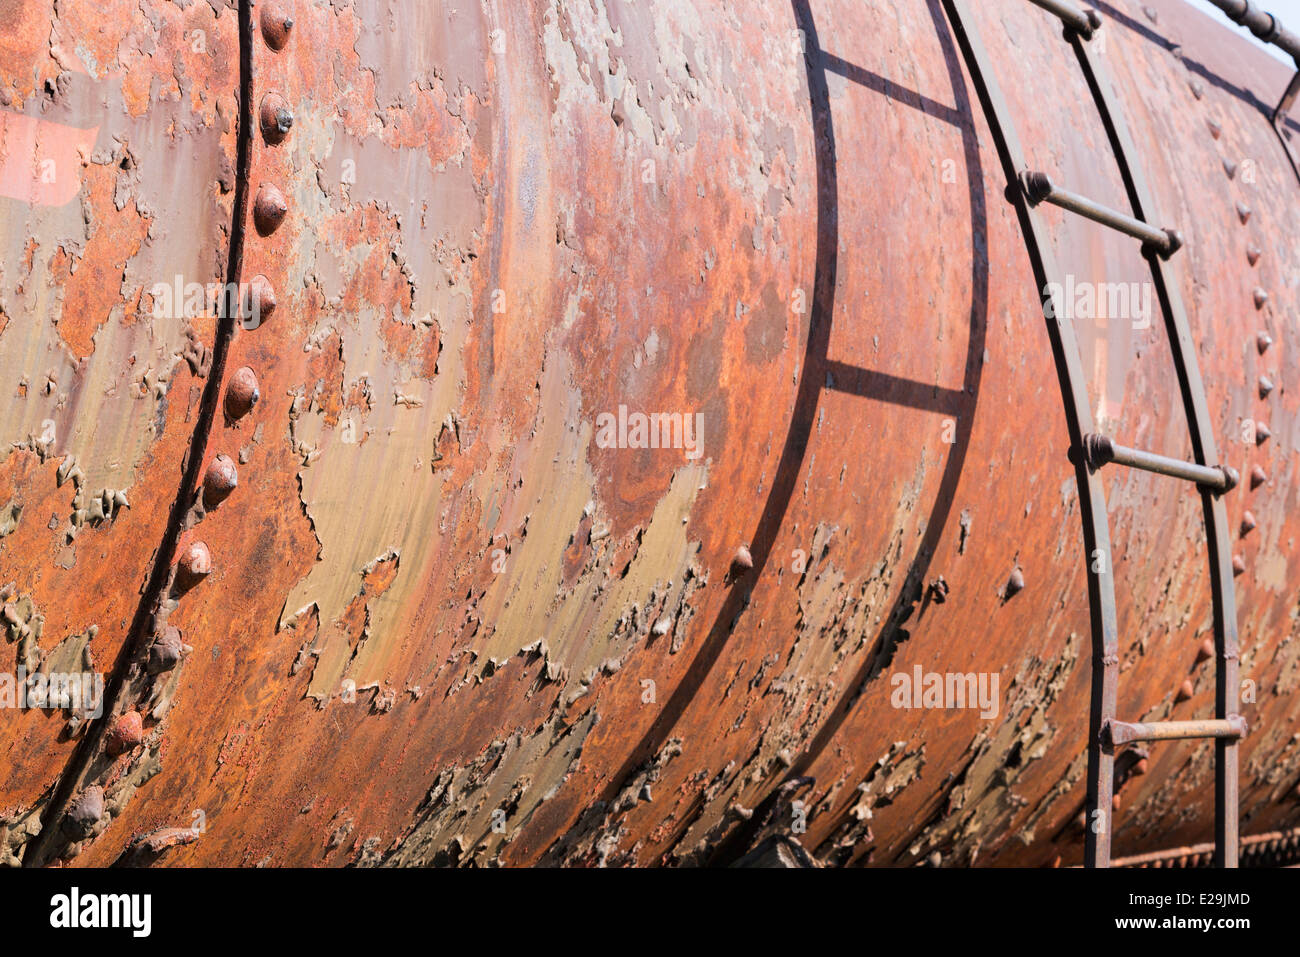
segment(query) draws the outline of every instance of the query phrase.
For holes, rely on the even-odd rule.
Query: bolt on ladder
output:
[[[1103,22],[1097,13],[1060,0],[1029,0],[1057,17],[1086,77],[1124,181],[1133,215],[1110,209],[1055,185],[1048,175],[1029,168],[1006,102],[964,0],[944,0],[945,9],[996,143],[1040,290],[1072,444],[1087,562],[1093,659],[1089,730],[1085,864],[1105,868],[1110,862],[1116,749],[1135,742],[1211,738],[1216,742],[1215,865],[1235,868],[1238,857],[1238,744],[1248,729],[1238,709],[1238,639],[1227,514],[1221,495],[1237,485],[1238,473],[1219,462],[1203,386],[1181,295],[1164,264],[1184,243],[1178,232],[1153,226],[1155,206],[1140,168],[1132,160],[1133,144],[1104,63],[1090,54],[1088,46]],[[1098,474],[1106,464],[1122,465],[1194,482],[1200,491],[1210,568],[1216,654],[1216,719],[1138,723],[1117,720],[1116,709],[1119,656],[1111,554],[1104,490]],[[1051,302],[1050,289],[1063,287],[1047,233],[1035,208],[1045,201],[1141,240],[1163,314],[1193,448],[1193,463],[1118,445],[1094,427],[1074,326]]]

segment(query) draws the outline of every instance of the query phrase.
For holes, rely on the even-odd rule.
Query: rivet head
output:
[[[929,583],[929,591],[931,600],[936,604],[943,604],[947,599],[950,592],[950,587],[942,575]]]
[[[272,184],[265,183],[260,186],[254,202],[254,223],[260,235],[266,236],[272,233],[282,223],[287,211],[287,202],[282,192]]]
[[[259,123],[264,138],[268,143],[277,144],[283,141],[293,126],[293,115],[282,95],[277,92],[268,92],[262,99],[259,112]]]
[[[1264,305],[1268,302],[1269,294],[1263,288],[1257,287],[1253,293],[1253,298],[1256,309],[1262,309]]]
[[[1272,435],[1271,430],[1265,425],[1261,423],[1255,423],[1255,439],[1256,445],[1263,445]]]
[[[261,12],[260,21],[263,38],[268,47],[274,50],[281,50],[287,42],[294,23],[293,19],[287,15],[279,4],[268,4]]]
[[[228,383],[225,400],[225,407],[228,415],[233,419],[241,418],[253,409],[260,399],[260,395],[257,378],[252,369],[246,366],[240,368],[233,373]]]
[[[1143,757],[1136,762],[1132,771],[1133,775],[1138,776],[1145,775],[1149,769],[1149,758]]]
[[[1005,586],[1005,594],[1006,598],[1010,598],[1025,588],[1025,579],[1022,571],[1019,567],[1015,567],[1011,573]]]
[[[1185,679],[1176,692],[1175,699],[1176,702],[1182,702],[1188,700],[1193,697],[1194,691],[1193,682],[1189,679]]]
[[[102,818],[104,810],[104,795],[102,787],[98,785],[91,785],[82,791],[69,805],[66,815],[67,826],[64,828],[77,838],[87,835]]]
[[[1256,340],[1257,350],[1260,355],[1264,354],[1273,343],[1271,336],[1266,332],[1261,331],[1257,335]]]
[[[150,674],[157,675],[174,667],[182,658],[184,649],[180,631],[174,626],[165,626],[161,634],[157,635],[149,648],[148,669]]]
[[[218,454],[208,466],[203,482],[203,496],[205,505],[209,507],[216,505],[228,497],[238,484],[237,468],[233,460],[225,454]]]
[[[1212,137],[1216,140],[1220,138],[1222,131],[1222,127],[1220,123],[1212,119],[1206,121]]]
[[[105,747],[110,756],[116,757],[133,749],[143,742],[143,730],[141,714],[137,711],[132,710],[123,713],[116,718],[106,737]]]
[[[1246,569],[1245,561],[1243,555],[1237,554],[1232,556],[1232,566],[1234,578],[1244,573]]]
[[[1238,167],[1237,163],[1231,160],[1225,159],[1223,162],[1223,167],[1228,178],[1231,179],[1235,178]]]
[[[258,274],[249,281],[244,298],[241,323],[245,329],[254,330],[271,317],[277,305],[277,301],[273,286],[264,275]]]
[[[190,587],[205,578],[212,570],[212,563],[210,553],[206,545],[202,542],[194,542],[188,546],[182,554],[178,562],[177,578],[182,587]]]
[[[1238,202],[1236,206],[1237,211],[1240,221],[1243,225],[1247,223],[1252,214],[1252,210],[1248,205]]]
[[[753,559],[749,549],[746,545],[741,545],[736,551],[733,560],[733,564],[737,567],[743,569],[753,569]]]
[[[1253,490],[1264,484],[1268,481],[1268,476],[1265,470],[1259,465],[1255,465],[1252,469],[1250,475],[1250,488]]]
[[[1258,262],[1262,254],[1261,249],[1253,244],[1247,247],[1246,253],[1248,261],[1251,266],[1255,266]]]
[[[1118,792],[1112,795],[1112,809],[1117,812],[1121,807],[1121,796]]]
[[[1251,510],[1244,510],[1240,527],[1240,533],[1243,538],[1257,527],[1257,521]]]
[[[1212,639],[1206,637],[1199,647],[1196,658],[1197,663],[1199,663],[1213,658],[1215,653],[1215,647]]]
[[[1265,398],[1274,390],[1274,384],[1266,375],[1260,375],[1258,382],[1258,390],[1261,399]]]

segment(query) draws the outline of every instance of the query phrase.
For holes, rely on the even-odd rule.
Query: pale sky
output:
[[[1261,0],[1257,3],[1252,0],[1253,4],[1276,16],[1289,31],[1300,35],[1300,0]],[[1244,28],[1234,25],[1224,13],[1207,0],[1184,0],[1190,5],[1205,12],[1209,15],[1218,19],[1232,29],[1237,30],[1243,35],[1254,40],[1253,36]],[[1264,47],[1272,54],[1288,64],[1293,64],[1292,59],[1273,45],[1260,43]]]

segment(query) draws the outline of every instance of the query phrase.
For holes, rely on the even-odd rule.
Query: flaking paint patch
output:
[[[4,245],[0,259],[0,299],[10,320],[0,330],[0,460],[8,456],[13,444],[53,432],[49,453],[76,453],[96,482],[116,488],[129,486],[144,453],[156,437],[160,406],[165,402],[165,383],[184,348],[188,320],[178,314],[153,320],[150,290],[155,283],[210,283],[218,277],[213,240],[219,214],[215,203],[194,203],[194,197],[210,195],[218,173],[222,132],[211,119],[159,91],[144,115],[127,115],[121,79],[118,75],[95,96],[78,85],[72,102],[61,105],[83,124],[101,124],[93,155],[81,158],[86,167],[82,202],[55,207],[27,207],[23,224],[17,222],[18,205],[6,203],[0,224]],[[95,328],[90,356],[83,356],[65,341],[63,326],[74,321]],[[116,248],[125,233],[141,236],[122,260]],[[131,143],[169,143],[167,150],[130,150]],[[114,186],[121,195],[114,203],[100,194]],[[83,276],[99,280],[87,291],[81,291]],[[96,238],[109,232],[115,241],[105,245]],[[34,242],[30,259],[23,251]]]
[[[910,750],[906,742],[900,741],[892,744],[888,752],[879,758],[855,789],[856,799],[835,832],[817,847],[816,856],[824,862],[840,866],[856,858],[870,862],[875,838],[871,825],[878,809],[891,803],[897,794],[920,777],[926,763],[924,744]]]
[[[674,620],[686,613],[686,591],[703,583],[704,575],[691,567],[700,544],[690,542],[685,521],[707,477],[707,465],[689,462],[678,469],[645,528],[612,530],[595,500],[595,477],[586,457],[592,436],[591,422],[584,420],[578,394],[569,386],[568,360],[559,352],[549,354],[540,384],[539,419],[529,438],[519,444],[515,462],[550,463],[528,471],[520,488],[502,512],[502,530],[527,529],[512,545],[506,569],[488,587],[480,605],[487,638],[481,652],[490,659],[508,657],[540,636],[576,684],[591,680],[593,669],[617,670],[627,652],[666,616]],[[583,565],[576,583],[565,583],[565,552],[575,545],[583,550]]]
[[[289,439],[310,463],[299,471],[302,501],[320,543],[319,562],[290,592],[279,624],[284,627],[310,606],[317,606],[322,624],[336,621],[360,588],[363,570],[376,557],[391,551],[401,554],[403,569],[390,589],[369,605],[369,635],[350,674],[359,684],[384,679],[386,644],[396,636],[394,615],[406,607],[421,583],[417,577],[438,541],[443,481],[430,466],[430,421],[438,422],[451,413],[459,398],[458,377],[454,371],[431,380],[411,376],[385,354],[379,330],[381,316],[368,309],[340,328],[345,368],[344,394],[363,377],[377,399],[369,409],[356,411],[356,437],[369,433],[379,441],[349,441],[342,427],[326,425],[324,409],[312,399],[289,420]],[[335,668],[309,688],[314,696],[326,696],[337,691]],[[420,405],[403,404],[395,396],[416,396]]]
[[[477,864],[494,863],[509,842],[522,831],[539,808],[554,796],[579,766],[584,745],[600,716],[592,708],[578,722],[566,725],[556,716],[531,732],[518,731],[492,743],[480,756],[465,765],[443,768],[437,775],[411,829],[396,842],[392,852],[383,859],[384,866],[412,866]]]
[[[1057,736],[1057,728],[1048,722],[1048,711],[1060,696],[1076,665],[1083,642],[1078,633],[1071,634],[1058,659],[1043,660],[1031,655],[1005,690],[1005,718],[996,726],[978,733],[967,751],[968,756],[947,795],[946,807],[939,817],[923,826],[899,857],[899,862],[914,862],[939,849],[945,856],[973,865],[992,835],[1007,835],[1006,823],[1023,810],[1026,801],[1015,793],[1015,786],[1032,763],[1043,758]],[[1022,839],[1029,835],[1020,829],[1014,835]]]

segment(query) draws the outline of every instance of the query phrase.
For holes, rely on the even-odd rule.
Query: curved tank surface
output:
[[[1033,269],[991,128],[941,0],[728,3],[711,0],[433,0],[0,1],[0,598],[0,860],[15,865],[720,865],[781,840],[785,859],[824,865],[1067,866],[1083,862],[1092,654],[1088,573],[1071,440]],[[1227,494],[1241,653],[1240,827],[1243,841],[1300,827],[1300,423],[1299,178],[1269,117],[1292,73],[1246,34],[1173,0],[1097,2],[1115,93],[1158,206],[1184,242],[1166,266],[1186,305],[1214,435],[1242,482]],[[1114,466],[1102,471],[1114,560],[1119,715],[1141,722],[1215,717],[1212,593],[1200,499],[1191,483]],[[1193,449],[1148,264],[1134,240],[1044,203],[1038,211],[1063,270],[1093,419],[1123,444],[1191,460]],[[1025,1],[970,4],[1031,164],[1101,204],[1127,210],[1126,188],[1089,88],[1054,18]],[[1112,843],[1117,858],[1208,842],[1215,832],[1215,743],[1201,739],[1120,752]]]

